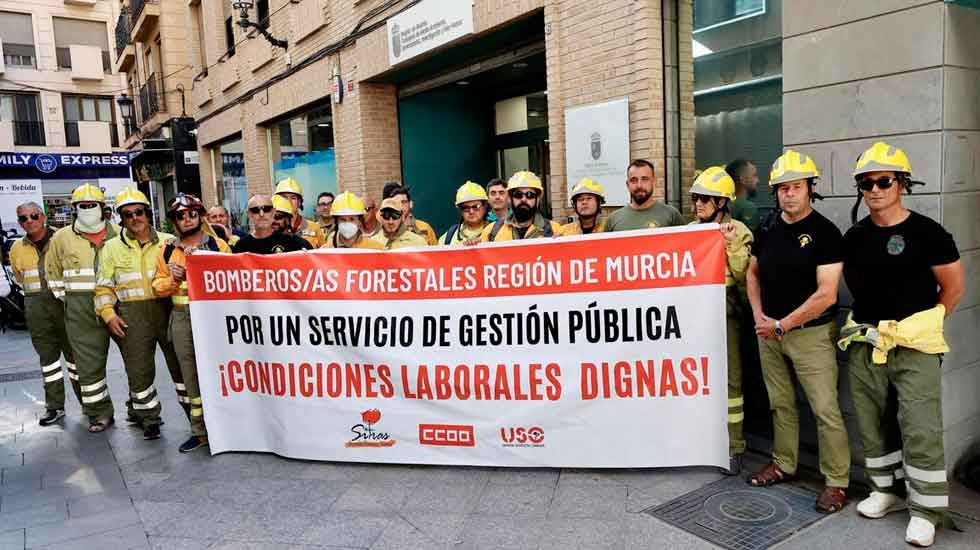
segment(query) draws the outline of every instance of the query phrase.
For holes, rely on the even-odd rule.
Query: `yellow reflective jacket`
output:
[[[431,225],[424,221],[417,219],[413,216],[409,216],[405,223],[409,231],[414,233],[423,237],[428,245],[437,245],[436,234]]]
[[[392,238],[387,237],[383,230],[377,233],[372,239],[381,244],[385,250],[389,250],[412,247],[424,247],[429,245],[424,237],[408,230],[403,224]]]
[[[187,255],[184,249],[179,244],[179,240],[175,237],[164,242],[163,246],[159,247],[159,251],[156,261],[156,270],[152,282],[153,294],[158,297],[170,297],[174,305],[179,307],[188,305],[187,286],[186,278],[178,284],[173,279],[167,265],[178,265],[186,268]],[[212,250],[216,248],[219,253],[231,254],[230,245],[215,235],[208,225],[205,225],[203,230],[208,240],[203,240],[196,250]],[[169,258],[166,257],[166,250],[173,244]]]
[[[516,240],[521,239],[514,230],[514,219],[511,215],[506,221],[498,221],[487,225],[481,235],[481,241],[486,242],[494,242]],[[546,219],[540,214],[536,214],[532,223],[522,239],[545,238],[558,236],[561,226],[554,221]],[[494,231],[498,224],[501,225],[494,236]]]
[[[742,222],[734,219],[727,213],[719,223],[731,223],[735,226],[736,238],[732,241],[725,241],[727,262],[726,267],[726,287],[736,286],[740,288],[745,287],[747,270],[750,263],[751,247],[753,236],[750,229]],[[698,225],[700,221],[696,220],[688,225]]]
[[[442,245],[459,246],[466,242],[475,239],[479,241],[483,231],[489,223],[485,222],[478,229],[470,229],[464,224],[455,225],[448,231],[439,237],[437,244]]]
[[[319,224],[315,221],[303,219],[299,226],[294,232],[294,234],[309,242],[313,249],[322,247],[326,242],[324,234]]]
[[[358,235],[357,239],[352,246],[348,247],[340,246],[338,243],[338,237],[336,232],[333,232],[331,237],[322,248],[356,248],[361,249],[384,250],[384,244],[372,238],[366,236],[362,234]]]
[[[584,234],[578,220],[562,225],[558,233],[561,236],[572,236]],[[597,220],[596,225],[591,234],[600,233],[605,232],[606,224],[606,218],[601,218]]]
[[[101,255],[95,290],[95,312],[107,323],[117,316],[114,308],[117,302],[132,302],[156,299],[152,286],[157,264],[156,260],[163,243],[174,237],[170,233],[157,232],[151,229],[150,241],[143,246],[127,231],[122,232],[119,236],[106,242]]]
[[[853,311],[848,317],[847,321],[841,330],[841,337],[838,342],[838,346],[843,352],[852,342],[863,342],[873,345],[872,362],[876,364],[886,364],[888,352],[899,346],[914,349],[921,352],[931,354],[947,353],[949,349],[943,335],[943,326],[945,314],[945,308],[941,303],[932,308],[915,313],[899,321],[893,320],[881,320],[876,328],[869,324],[858,324],[853,319]]]
[[[44,256],[50,246],[54,231],[49,228],[45,228],[50,234],[44,249],[39,250],[34,242],[26,235],[13,244],[9,253],[10,264],[16,281],[23,289],[26,295],[40,294],[48,290],[44,269]]]
[[[96,271],[100,262],[101,253],[109,241],[118,235],[120,229],[117,225],[106,223],[106,235],[100,246],[95,245],[75,229],[73,224],[59,229],[52,238],[44,258],[45,272],[49,287],[55,297],[62,299],[66,293],[93,293],[96,286]]]

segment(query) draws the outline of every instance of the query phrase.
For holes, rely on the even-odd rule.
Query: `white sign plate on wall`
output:
[[[418,4],[392,17],[387,23],[389,51],[389,63],[393,66],[473,32],[473,17],[472,0],[424,0]]]
[[[606,102],[565,109],[566,141],[566,163],[567,187],[569,194],[574,185],[584,177],[588,177],[605,187],[607,206],[623,206],[629,203],[625,172],[630,160],[629,123],[629,110],[628,97]]]

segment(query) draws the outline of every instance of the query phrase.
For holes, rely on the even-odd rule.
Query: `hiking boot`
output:
[[[45,414],[39,419],[39,426],[48,426],[57,422],[61,419],[65,417],[65,413],[63,409],[47,409]]]
[[[159,424],[153,424],[145,427],[143,431],[143,440],[158,440],[161,436],[160,428]]]

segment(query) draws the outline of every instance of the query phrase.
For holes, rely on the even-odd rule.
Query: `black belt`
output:
[[[835,320],[837,316],[837,310],[835,308],[827,312],[826,312],[817,318],[807,322],[803,323],[799,326],[791,330],[807,328],[823,325]]]

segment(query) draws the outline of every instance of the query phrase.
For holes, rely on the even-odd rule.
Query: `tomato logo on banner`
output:
[[[542,428],[535,426],[530,428],[520,427],[502,427],[500,430],[501,439],[504,447],[544,447],[544,442],[545,434]]]
[[[426,445],[470,447],[475,447],[474,427],[470,425],[419,424],[419,444]]]
[[[363,423],[356,424],[351,427],[351,431],[354,435],[351,440],[345,442],[345,447],[351,448],[374,447],[392,447],[396,441],[387,433],[374,430],[374,425],[380,421],[381,417],[381,413],[379,409],[371,409],[362,412],[361,416]]]

